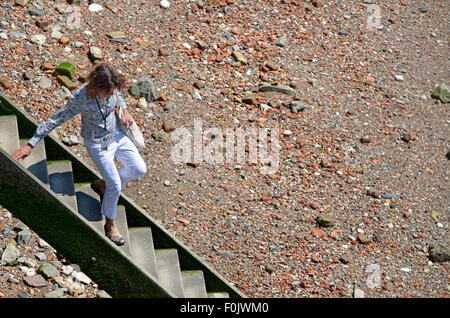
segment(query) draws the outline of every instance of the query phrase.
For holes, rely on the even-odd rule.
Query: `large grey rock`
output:
[[[70,146],[77,145],[81,143],[80,139],[77,136],[73,135],[68,135],[62,139],[62,141],[65,145]]]
[[[129,93],[134,96],[139,97],[144,97],[148,103],[156,100],[158,98],[158,94],[155,86],[152,80],[149,76],[144,76],[132,85],[129,89]]]
[[[69,99],[72,95],[70,91],[67,87],[63,86],[62,87],[56,90],[54,94],[57,100],[64,100]]]
[[[292,101],[289,105],[290,108],[293,113],[297,113],[304,110],[306,106],[305,105],[303,102],[299,101]]]
[[[74,270],[72,266],[68,265],[64,265],[66,266],[62,266],[62,271],[64,275],[69,276],[73,271]]]
[[[326,227],[330,227],[334,226],[334,221],[333,217],[327,214],[321,214],[317,217],[317,221],[320,226]]]
[[[3,251],[1,260],[1,264],[4,265],[8,264],[9,265],[15,265],[17,262],[18,257],[19,259],[20,253],[14,245],[10,244],[9,243],[4,251]]]
[[[64,289],[62,288],[58,288],[54,290],[45,294],[44,297],[47,298],[59,298],[63,296],[64,294]]]
[[[28,285],[32,287],[44,287],[48,285],[47,281],[40,275],[35,275],[31,276],[27,276],[23,278],[23,281]]]
[[[27,230],[23,230],[19,232],[18,231],[17,240],[17,244],[28,244],[31,238],[31,232]]]
[[[444,84],[440,84],[436,86],[432,94],[432,97],[435,98],[439,98],[443,103],[447,103],[450,102],[450,91],[448,87]]]
[[[450,249],[446,246],[440,244],[432,243],[430,243],[428,251],[430,260],[434,262],[446,262],[450,260]]]
[[[58,276],[59,275],[59,271],[56,267],[49,263],[44,263],[38,268],[39,273],[43,274],[45,278],[54,278]]]
[[[43,261],[47,259],[47,255],[46,257],[45,253],[41,252],[39,252],[35,254],[35,256],[38,260]]]
[[[279,84],[277,85],[269,84],[265,83],[258,87],[258,92],[267,92],[269,91],[281,93],[288,95],[294,95],[295,91],[294,89],[288,86],[283,85]]]
[[[165,142],[169,139],[170,135],[168,133],[161,131],[156,131],[152,133],[152,136],[156,141]]]
[[[287,45],[287,40],[283,37],[279,37],[276,41],[275,43],[277,46],[284,47]]]

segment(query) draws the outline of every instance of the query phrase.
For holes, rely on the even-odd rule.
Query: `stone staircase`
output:
[[[119,204],[115,222],[126,243],[122,246],[113,245],[131,259],[135,265],[158,281],[160,285],[175,297],[190,298],[229,298],[229,292],[208,292],[206,288],[204,274],[202,270],[182,270],[180,266],[179,257],[176,247],[155,249],[151,227],[129,227],[127,221],[127,214],[125,206]],[[98,235],[104,237],[104,231],[103,226],[105,221],[100,212],[100,206],[99,197],[90,187],[91,180],[81,183],[74,183],[71,160],[47,161],[44,138],[26,159],[17,161],[21,165],[38,179],[42,183],[42,187],[46,187],[52,191],[56,197],[78,214],[80,218]],[[19,132],[17,118],[13,115],[0,115],[0,148],[10,155],[30,139],[19,139]]]

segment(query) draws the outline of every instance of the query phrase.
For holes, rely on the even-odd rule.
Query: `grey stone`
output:
[[[290,108],[293,113],[297,113],[304,110],[306,106],[305,105],[303,102],[299,101],[292,101],[289,105]]]
[[[393,199],[395,198],[395,194],[389,193],[383,193],[381,196],[382,198],[387,199]]]
[[[327,214],[321,214],[317,217],[317,221],[320,226],[326,227],[330,227],[334,226],[335,221],[334,221],[333,217]]]
[[[74,270],[72,266],[68,265],[64,266],[62,266],[62,271],[64,275],[69,276],[73,271]]]
[[[270,274],[274,272],[274,267],[270,264],[266,264],[265,267],[265,271]]]
[[[360,138],[360,142],[363,143],[369,143],[371,142],[371,138],[368,136],[364,136]]]
[[[28,244],[31,238],[31,234],[30,231],[26,230],[21,230],[23,231],[18,232],[17,239],[17,244]]]
[[[89,57],[93,60],[101,60],[103,56],[102,57],[102,53],[101,49],[95,46],[91,46],[89,49]]]
[[[440,244],[435,243],[431,243],[428,248],[429,256],[430,260],[434,262],[446,262],[450,260],[450,250],[447,246]]]
[[[134,96],[139,97],[144,97],[148,103],[156,100],[158,98],[158,94],[155,86],[150,76],[144,76],[132,85],[129,89],[129,93]]]
[[[442,101],[440,102],[446,103],[450,102],[450,91],[448,87],[444,84],[440,84],[436,86],[431,96],[434,98],[438,98]]]
[[[46,42],[46,38],[45,35],[39,34],[34,34],[36,35],[32,35],[30,39],[31,42],[36,44],[41,45],[45,43]]]
[[[39,267],[38,272],[42,274],[47,278],[54,278],[58,276],[59,275],[59,271],[56,267],[49,263],[44,263]]]
[[[20,269],[26,276],[32,276],[36,275],[36,272],[34,268],[30,268],[26,266],[21,266]]]
[[[23,33],[15,31],[12,31],[8,34],[13,37],[18,38],[26,39],[27,37],[27,35]]]
[[[3,216],[5,219],[9,219],[12,218],[12,213],[10,212],[5,212],[3,215]]]
[[[78,282],[71,282],[69,283],[68,284],[68,292],[70,295],[74,295],[76,293],[79,295],[83,294],[85,291],[84,285]]]
[[[195,89],[194,88],[191,94],[193,99],[196,100],[202,100],[202,98],[198,91]]]
[[[27,266],[33,268],[37,265],[37,263],[34,259],[26,258],[23,263]]]
[[[19,284],[20,282],[20,280],[16,278],[11,275],[9,275],[8,280],[8,282],[16,284]]]
[[[277,46],[284,47],[287,45],[287,40],[283,37],[279,37],[276,41],[275,43]]]
[[[69,89],[64,86],[62,86],[62,87],[56,90],[55,89],[55,94],[54,94],[57,100],[64,100],[69,99],[72,95]]]
[[[45,298],[59,298],[64,295],[64,289],[60,288],[58,288],[54,290],[45,294],[44,297]]]
[[[30,8],[28,11],[28,13],[32,16],[42,16],[44,15],[44,11],[41,10],[36,8]]]
[[[46,280],[40,275],[35,275],[31,276],[25,276],[23,279],[24,282],[28,285],[32,287],[46,287],[48,284]]]
[[[40,88],[45,89],[50,88],[52,85],[52,80],[46,77],[42,77],[37,79],[36,80],[37,84]]]
[[[20,253],[14,245],[10,244],[8,244],[6,248],[3,252],[2,255],[1,262],[4,266],[6,264],[10,265],[14,265],[17,261],[20,255]]]
[[[361,289],[357,288],[355,288],[354,291],[354,298],[365,298],[365,294],[364,293]]]
[[[288,95],[294,95],[295,91],[295,90],[288,86],[283,85],[279,84],[275,85],[265,83],[259,87],[258,88],[258,92],[267,92],[269,91],[281,93]]]
[[[70,135],[63,138],[62,141],[65,145],[70,146],[77,145],[81,143],[80,139],[76,136],[74,135]]]
[[[160,131],[157,131],[152,133],[152,136],[156,141],[165,142],[168,140],[170,135],[168,133]]]
[[[45,261],[47,259],[47,255],[46,257],[45,253],[41,252],[39,252],[35,254],[35,256],[38,260],[43,261]]]

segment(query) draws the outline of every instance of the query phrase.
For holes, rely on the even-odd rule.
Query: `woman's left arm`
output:
[[[126,127],[128,128],[134,121],[128,112],[127,109],[122,109]]]
[[[128,128],[134,121],[131,116],[128,112],[128,108],[122,94],[118,89],[117,92],[120,106],[122,109],[124,117],[126,127]]]

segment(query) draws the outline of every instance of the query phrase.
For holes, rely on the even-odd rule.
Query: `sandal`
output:
[[[100,202],[101,204],[103,199],[104,193],[100,189],[99,183],[101,182],[105,183],[104,182],[103,180],[97,180],[93,182],[92,182],[90,186],[91,186],[91,189],[97,193],[100,197]]]
[[[119,234],[121,233],[111,234],[111,232],[106,229],[106,225],[104,228],[105,232],[105,235],[114,243],[119,246],[124,245],[125,241],[121,235]]]

